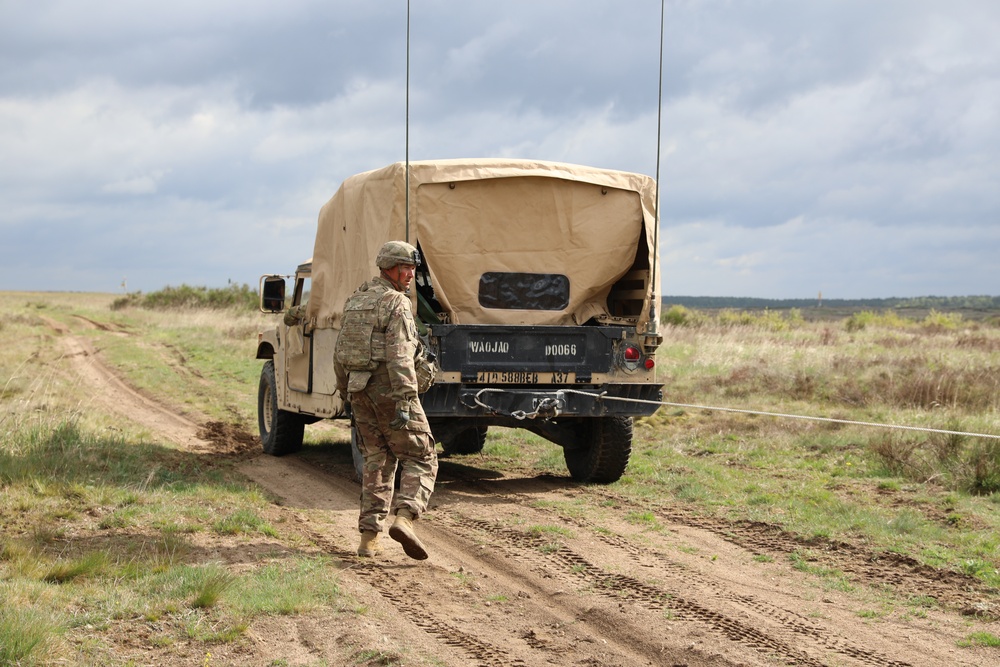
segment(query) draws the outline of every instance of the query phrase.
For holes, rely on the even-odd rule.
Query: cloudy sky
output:
[[[0,289],[107,291],[153,291],[168,285],[255,284],[261,272],[287,272],[311,253],[317,212],[346,176],[405,158],[406,0],[133,0],[0,0]],[[1000,294],[1000,5],[990,0],[670,0],[666,2],[660,172],[664,294],[786,298]],[[557,160],[656,175],[660,0],[411,0],[410,159],[505,156]]]

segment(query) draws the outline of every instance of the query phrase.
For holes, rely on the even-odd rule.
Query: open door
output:
[[[313,391],[313,374],[312,363],[315,331],[310,322],[303,312],[296,322],[285,324],[285,339],[286,343],[283,347],[285,355],[284,365],[287,385],[290,390],[308,393]],[[290,309],[303,304],[309,299],[309,285],[311,277],[311,262],[298,266]]]

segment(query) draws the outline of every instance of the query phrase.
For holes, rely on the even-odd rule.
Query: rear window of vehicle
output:
[[[558,274],[544,274],[501,272],[489,272],[482,274],[479,285],[479,302],[484,308],[530,310],[562,310],[569,304],[570,288],[568,276]]]

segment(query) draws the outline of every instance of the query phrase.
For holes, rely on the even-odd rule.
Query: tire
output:
[[[585,420],[580,429],[581,436],[577,447],[564,447],[564,455],[567,467],[573,480],[584,483],[608,484],[619,480],[625,471],[630,457],[633,435],[633,417],[610,416]]]
[[[268,360],[262,368],[258,396],[258,416],[260,435],[264,453],[276,456],[281,456],[299,451],[302,447],[305,422],[300,415],[279,409],[277,403],[277,390],[273,360]]]
[[[475,454],[481,452],[484,447],[488,430],[488,426],[477,426],[462,431],[448,442],[442,442],[442,447],[443,451],[446,456],[455,455],[466,455]]]

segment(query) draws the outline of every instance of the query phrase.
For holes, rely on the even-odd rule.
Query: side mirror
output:
[[[281,313],[284,309],[284,305],[286,286],[285,278],[280,275],[263,275],[260,280],[260,287],[259,291],[260,297],[260,311],[267,313]]]

